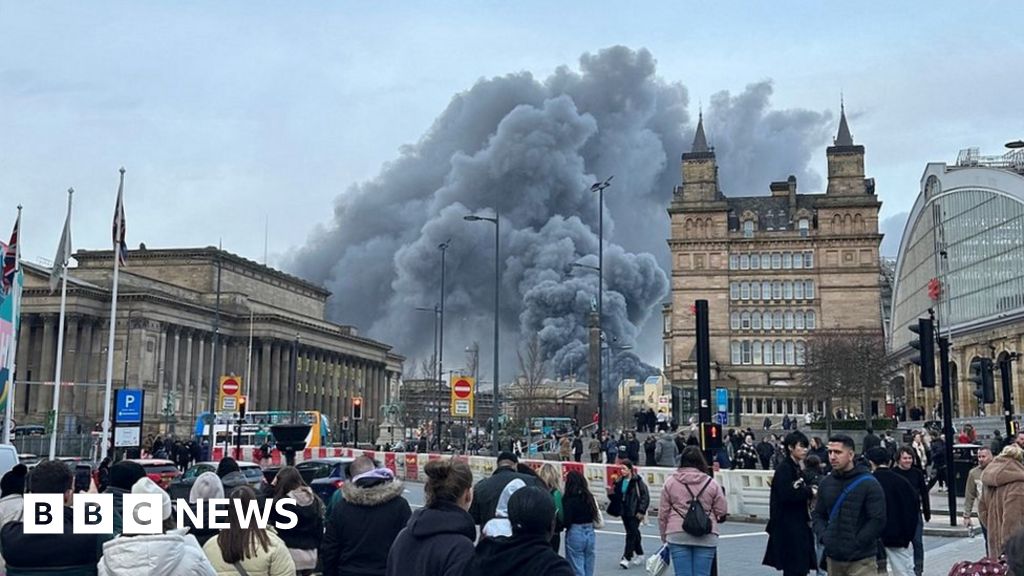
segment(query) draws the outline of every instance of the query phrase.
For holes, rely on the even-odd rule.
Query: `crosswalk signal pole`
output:
[[[711,411],[710,351],[709,332],[709,309],[707,300],[697,300],[695,304],[696,316],[696,348],[697,370],[698,418],[702,432],[712,424]],[[710,469],[714,458],[709,443],[705,443],[702,447]],[[717,576],[717,553],[712,564],[712,576]]]

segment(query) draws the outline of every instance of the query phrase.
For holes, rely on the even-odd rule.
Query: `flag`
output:
[[[61,276],[68,264],[71,254],[71,231],[70,227],[71,209],[71,197],[69,192],[69,198],[67,214],[58,248],[54,258],[49,281],[51,292],[55,291],[60,281]]]
[[[124,170],[122,167],[120,181],[114,215],[112,229],[112,238],[114,250],[121,266],[124,266],[127,253],[126,238],[126,224],[123,203],[123,194]]]
[[[8,245],[7,252],[3,258],[2,279],[2,290],[4,294],[9,294],[14,284],[19,266],[18,257],[19,253],[18,240],[19,242],[20,212],[19,212]]]

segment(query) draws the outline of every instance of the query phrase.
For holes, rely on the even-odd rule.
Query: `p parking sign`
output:
[[[135,389],[122,389],[117,391],[116,399],[115,424],[141,424],[143,412],[143,391]]]

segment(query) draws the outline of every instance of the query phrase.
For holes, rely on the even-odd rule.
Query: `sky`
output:
[[[753,84],[769,85],[768,110],[805,111],[833,133],[842,93],[855,142],[866,147],[866,170],[883,202],[883,254],[895,256],[905,216],[913,204],[926,162],[953,161],[961,148],[978,147],[987,154],[1002,154],[1004,142],[1024,138],[1024,127],[1013,103],[1024,90],[1024,77],[1010,66],[1024,54],[1024,5],[939,2],[862,2],[851,4],[788,2],[651,2],[635,5],[606,2],[216,2],[0,2],[0,194],[0,227],[23,204],[23,255],[34,262],[53,257],[64,216],[67,188],[75,187],[72,229],[75,248],[108,248],[119,166],[127,168],[125,194],[129,246],[169,247],[217,245],[256,261],[264,261],[265,235],[269,264],[314,277],[300,256],[335,223],[335,211],[347,194],[368,194],[361,185],[385,179],[398,160],[436,133],[438,118],[478,83],[523,72],[543,84],[563,67],[581,73],[581,57],[617,46],[651,55],[660,85],[685,85],[686,118],[678,140],[687,143],[699,108],[705,108],[709,140],[735,143],[728,124],[710,114],[723,90],[737,98]],[[816,130],[809,158],[779,156],[776,180],[793,173],[810,174],[801,192],[822,191],[827,138]],[[661,360],[655,318],[630,317],[644,337],[636,353],[650,364]],[[664,251],[664,243],[648,247],[622,240],[628,254]],[[762,178],[753,190],[726,190],[727,194],[766,194],[770,178]],[[665,170],[678,172],[678,150],[667,150]],[[742,170],[738,154],[732,166],[718,162],[723,173]],[[649,223],[667,236],[667,218]]]

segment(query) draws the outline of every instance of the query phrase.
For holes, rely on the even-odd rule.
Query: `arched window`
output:
[[[801,301],[804,297],[804,283],[801,281],[796,281],[794,284],[794,298]]]
[[[799,330],[803,330],[805,327],[805,316],[803,310],[797,310],[794,314],[794,325],[795,329]]]
[[[772,330],[772,315],[770,311],[763,311],[762,316],[763,321],[762,324],[764,330]]]
[[[809,236],[809,220],[806,218],[800,218],[798,222],[798,227],[800,236],[805,238]]]
[[[740,312],[735,311],[730,314],[730,326],[732,330],[740,330]]]
[[[814,310],[809,310],[806,314],[806,325],[807,329],[811,330],[816,328],[816,319]]]
[[[793,299],[793,281],[785,281],[783,285],[783,299],[789,300]]]
[[[744,282],[741,284],[740,297],[743,300],[750,300],[750,282]]]
[[[792,269],[792,252],[784,252],[782,257],[783,259],[783,269]]]
[[[763,361],[764,365],[773,365],[773,350],[771,341],[764,341],[763,344]]]
[[[772,298],[775,300],[782,300],[782,281],[773,281],[772,286]]]
[[[792,330],[794,327],[794,316],[793,311],[787,310],[784,317],[784,325],[786,330]]]
[[[771,281],[762,281],[761,294],[762,292],[762,299],[766,300],[770,300],[772,297]]]
[[[755,253],[750,256],[750,268],[755,270],[760,268],[760,259],[759,255]]]
[[[739,268],[739,256],[734,254],[729,256],[729,267],[731,270],[735,270]]]
[[[761,283],[756,281],[751,283],[751,299],[756,300],[761,300]]]
[[[762,352],[762,345],[760,341],[755,340],[753,343],[753,365],[762,365],[763,361]]]
[[[751,341],[745,339],[742,343],[742,364],[748,365],[752,363],[752,352]]]
[[[751,329],[751,321],[750,312],[744,311],[741,315],[741,329]]]
[[[753,238],[754,232],[754,222],[751,220],[745,220],[743,223],[743,234],[744,238]]]
[[[775,365],[784,365],[785,356],[784,341],[774,341],[774,353]]]
[[[752,329],[756,330],[760,330],[762,326],[761,317],[761,313],[755,310],[751,316],[751,325]]]
[[[785,345],[785,365],[796,365],[795,354],[795,347],[793,341],[787,341]]]
[[[737,341],[732,341],[731,344],[731,360],[733,365],[737,365],[741,364],[741,344]]]
[[[803,341],[796,341],[796,361],[797,365],[805,365],[805,360],[806,346]]]
[[[773,312],[773,328],[776,330],[783,330],[783,313],[780,309]]]
[[[739,260],[740,270],[746,270],[750,268],[750,258],[748,254],[740,255]]]
[[[814,299],[815,297],[814,280],[806,280],[804,290],[806,300],[807,299]]]
[[[738,282],[730,282],[730,300],[739,300],[740,288]]]
[[[772,254],[772,269],[780,269],[782,265],[782,254],[777,252]]]

